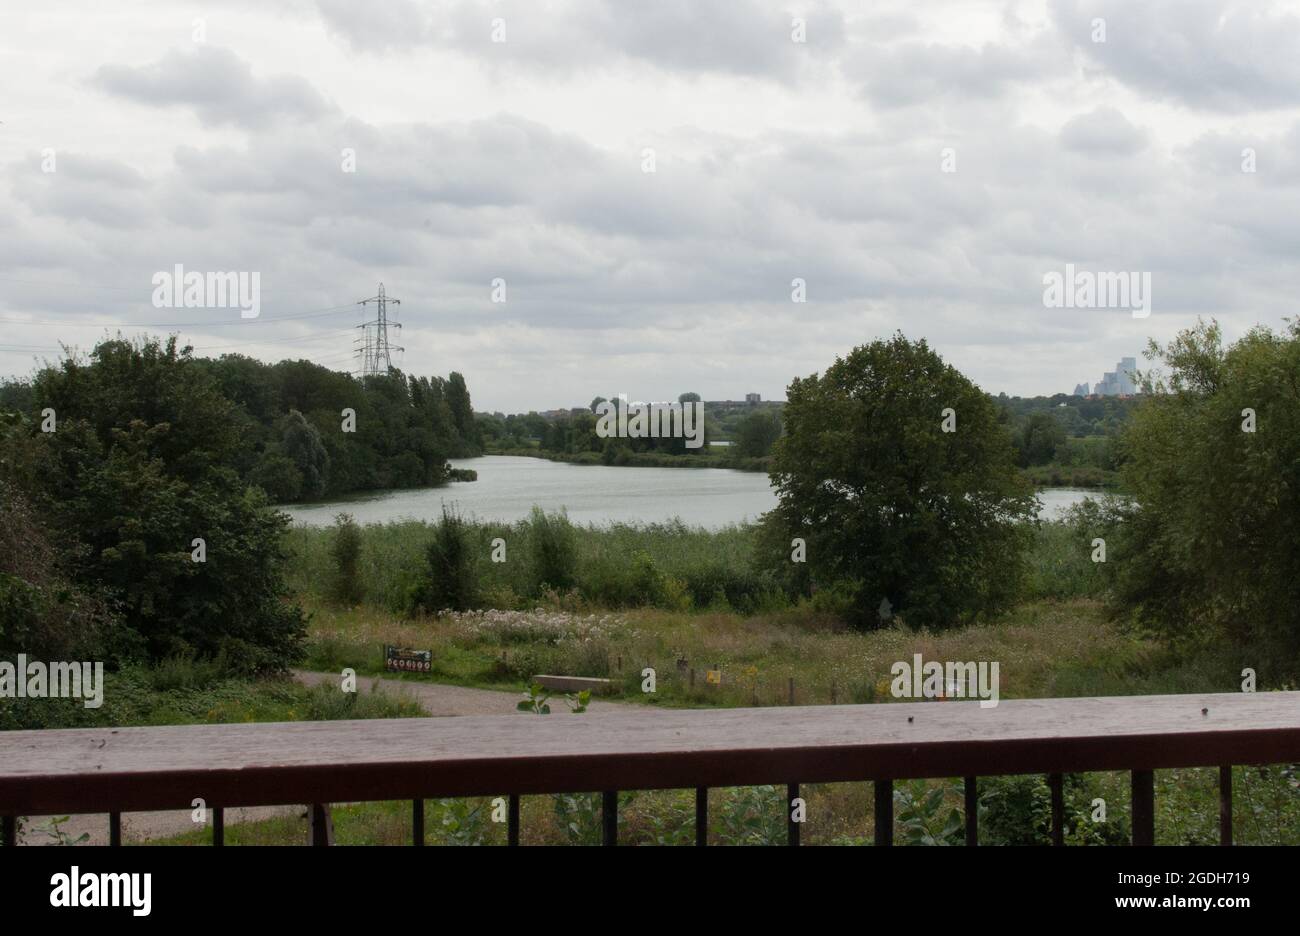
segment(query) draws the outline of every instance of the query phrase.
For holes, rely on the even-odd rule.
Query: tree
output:
[[[291,503],[300,499],[303,491],[303,476],[293,461],[277,449],[267,449],[249,474],[249,483],[260,487],[272,501],[282,503]]]
[[[283,452],[293,463],[302,477],[301,493],[309,498],[319,497],[328,489],[330,457],[322,441],[320,431],[298,410],[291,410],[283,421],[282,440]]]
[[[1111,505],[1108,516],[1095,517],[1094,533],[1108,540],[1107,568],[1113,572],[1116,602],[1141,622],[1175,640],[1190,642],[1226,635],[1243,644],[1261,640],[1291,654],[1300,643],[1300,521],[1300,324],[1293,322],[1283,335],[1258,327],[1224,351],[1218,324],[1199,322],[1164,348],[1151,341],[1146,357],[1164,362],[1170,372],[1146,375],[1142,385],[1146,399],[1131,418],[1121,443],[1129,459],[1121,469],[1122,484],[1131,499]],[[1262,658],[1285,659],[1283,651]]]
[[[991,399],[926,345],[899,335],[855,349],[823,374],[792,381],[784,411],[785,435],[774,445],[771,478],[779,497],[778,507],[764,518],[767,564],[795,584],[835,586],[850,593],[857,622],[876,622],[879,608],[891,608],[913,626],[946,626],[999,610],[1015,599],[1023,567],[1022,555],[1036,501],[1016,469],[1012,444]],[[791,563],[792,539],[805,539],[807,563]]]
[[[745,416],[739,425],[736,446],[737,454],[744,457],[762,457],[768,455],[782,431],[779,416],[774,412],[756,411]]]
[[[452,372],[447,380],[445,395],[458,435],[469,445],[476,447],[480,444],[478,436],[478,428],[474,419],[470,395],[463,376],[457,372]]]
[[[425,581],[416,587],[410,603],[412,610],[436,613],[446,610],[467,611],[477,598],[477,570],[471,544],[472,531],[459,514],[444,505],[440,522],[434,528],[434,535],[426,550],[427,574]]]
[[[299,657],[306,626],[300,609],[287,602],[281,544],[288,517],[271,509],[262,490],[247,486],[231,466],[240,447],[241,416],[212,379],[174,340],[104,341],[86,359],[71,358],[41,371],[34,382],[35,398],[58,413],[56,432],[30,431],[5,439],[5,469],[46,521],[52,536],[76,558],[68,567],[75,585],[111,596],[125,625],[155,660],[174,655],[224,656],[232,666],[251,671],[282,670]]]
[[[1020,464],[1025,467],[1046,464],[1052,461],[1056,454],[1058,447],[1066,442],[1065,431],[1055,416],[1048,412],[1035,412],[1027,417],[1017,440]]]

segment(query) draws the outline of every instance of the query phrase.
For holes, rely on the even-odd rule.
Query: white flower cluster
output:
[[[530,611],[504,610],[490,610],[459,612],[445,611],[443,617],[462,630],[467,637],[495,639],[502,642],[541,642],[555,644],[563,642],[583,642],[612,636],[615,632],[627,636],[626,621],[616,616],[607,614],[580,615],[561,611],[549,611],[538,608]]]

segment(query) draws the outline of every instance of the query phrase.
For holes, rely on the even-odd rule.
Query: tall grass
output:
[[[1028,564],[1024,597],[1031,600],[1044,599],[1067,599],[1102,596],[1105,591],[1105,584],[1099,563],[1093,561],[1094,546],[1089,532],[1073,522],[1057,521],[1038,524],[1035,529],[1031,548],[1027,556]]]
[[[753,528],[737,525],[712,532],[678,523],[639,525],[577,526],[560,516],[539,513],[516,523],[464,522],[462,530],[481,606],[507,609],[533,606],[548,591],[597,606],[614,608],[653,605],[681,609],[686,594],[692,607],[751,611],[778,599],[774,588],[753,570]],[[393,613],[409,612],[411,596],[429,576],[427,553],[440,525],[415,521],[362,526],[358,574],[365,583],[366,603]],[[328,601],[327,585],[335,575],[330,549],[332,533],[329,529],[294,527],[286,535],[289,586],[302,596]],[[504,540],[504,561],[493,561],[493,540]]]
[[[793,604],[772,579],[755,566],[756,527],[739,524],[712,531],[680,523],[575,526],[562,514],[546,514],[536,509],[529,519],[511,523],[460,521],[456,534],[465,551],[466,574],[474,583],[475,607],[522,610],[546,599],[574,609],[652,607],[670,610],[773,612]],[[364,583],[367,603],[398,615],[412,610],[413,598],[429,578],[428,552],[444,524],[406,521],[363,526],[356,574]],[[1065,600],[1103,595],[1102,573],[1091,559],[1092,545],[1086,531],[1071,522],[1045,522],[1034,526],[1024,600]],[[287,533],[290,585],[303,597],[327,600],[326,586],[337,574],[330,552],[332,531],[298,526]]]

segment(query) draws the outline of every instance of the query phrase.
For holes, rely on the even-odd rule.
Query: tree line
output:
[[[272,502],[387,487],[445,483],[452,475],[447,458],[478,453],[478,438],[464,378],[413,378],[397,372],[361,380],[301,360],[269,365],[238,355],[200,359],[174,339],[103,340],[86,356],[70,356],[40,369],[30,381],[10,382],[0,392],[0,492],[7,536],[0,538],[0,652],[47,653],[59,659],[164,659],[171,656],[220,656],[238,670],[282,669],[299,656],[306,623],[284,588],[282,538],[288,519]]]

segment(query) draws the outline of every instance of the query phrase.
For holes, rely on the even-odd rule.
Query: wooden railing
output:
[[[706,844],[709,788],[785,783],[789,801],[799,796],[799,783],[873,781],[876,845],[893,843],[893,781],[914,778],[965,777],[966,843],[978,843],[976,789],[979,776],[1038,773],[1049,776],[1055,844],[1063,844],[1063,773],[1131,770],[1133,844],[1154,844],[1154,769],[1185,767],[1219,767],[1222,844],[1232,841],[1231,765],[1300,762],[1300,691],[1267,693],[1010,700],[991,708],[964,702],[565,714],[0,732],[0,813],[6,842],[13,842],[16,816],[109,812],[111,844],[119,844],[121,812],[190,808],[197,797],[213,808],[213,844],[224,841],[223,808],[309,803],[318,819],[331,802],[412,800],[414,841],[423,845],[424,798],[503,796],[508,798],[508,842],[518,844],[520,795],[583,791],[602,792],[604,843],[617,843],[617,790],[696,789],[696,844]],[[789,821],[789,843],[799,844],[799,822]]]

